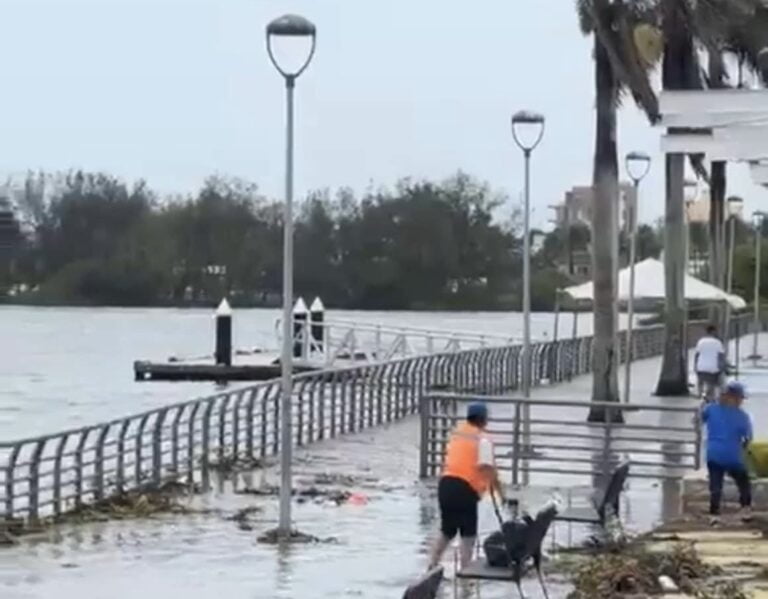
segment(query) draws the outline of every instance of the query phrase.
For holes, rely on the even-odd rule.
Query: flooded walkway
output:
[[[313,545],[295,545],[286,550],[256,542],[259,535],[277,524],[277,497],[235,493],[228,482],[209,494],[189,500],[199,514],[161,516],[150,520],[110,522],[63,527],[34,538],[26,538],[20,545],[0,550],[0,596],[4,599],[130,599],[165,599],[176,596],[188,599],[207,599],[218,596],[230,599],[363,597],[367,599],[400,598],[405,587],[426,568],[426,551],[436,525],[436,504],[432,488],[418,481],[418,419],[411,419],[390,426],[323,443],[296,452],[296,485],[354,492],[366,498],[367,502],[340,504],[321,497],[295,504],[294,517],[299,530],[330,541]],[[623,508],[629,529],[646,530],[674,513],[679,487],[650,480],[631,479]],[[759,422],[767,422],[768,410],[762,403],[768,395],[768,371],[744,375],[752,394],[747,407],[753,414],[757,436],[763,436]],[[659,359],[637,363],[632,379],[638,382],[632,401],[650,402],[650,386],[658,375]],[[567,385],[537,389],[534,396],[587,399],[592,378],[584,376]],[[277,470],[273,468],[237,476],[237,489],[256,488],[278,483]],[[506,585],[484,585],[482,598],[508,597]],[[482,505],[481,531],[493,531],[495,523],[489,504]],[[567,588],[552,580],[552,597],[564,597]],[[574,542],[590,532],[585,529],[571,530]],[[530,581],[530,596],[539,596],[536,581]],[[564,525],[558,525],[558,541],[565,540]],[[658,400],[693,402],[697,400],[675,398]],[[589,483],[573,479],[575,484]]]

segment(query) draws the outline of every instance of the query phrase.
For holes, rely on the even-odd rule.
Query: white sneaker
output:
[[[710,526],[715,527],[719,526],[721,522],[721,520],[719,516],[711,516],[709,520],[709,522]]]
[[[747,506],[741,508],[738,513],[740,518],[743,522],[747,522],[751,521],[753,516],[751,507]]]

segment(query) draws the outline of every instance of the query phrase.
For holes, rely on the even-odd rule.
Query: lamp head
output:
[[[266,35],[267,47],[270,59],[275,67],[287,80],[292,81],[306,70],[314,54],[316,42],[316,27],[310,20],[298,15],[288,14],[277,18],[269,23],[266,28]],[[281,63],[290,61],[278,61],[275,54],[274,43],[277,39],[286,40],[292,40],[291,45],[297,44],[304,47],[297,51],[306,56],[303,61],[299,61],[297,66],[282,65]],[[298,52],[295,50],[289,53],[294,55]],[[309,42],[308,50],[304,39]]]
[[[727,200],[728,212],[729,216],[734,217],[738,216],[742,213],[744,205],[744,201],[741,197],[737,196],[730,196]]]
[[[538,113],[531,111],[523,110],[515,113],[511,119],[511,124],[513,137],[516,143],[524,152],[529,153],[538,146],[543,136],[545,127],[545,117]]]
[[[637,184],[648,174],[651,164],[651,158],[647,153],[633,151],[626,155],[625,160],[626,169],[630,177]]]

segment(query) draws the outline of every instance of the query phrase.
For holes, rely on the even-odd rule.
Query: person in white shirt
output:
[[[725,368],[725,350],[723,344],[716,334],[716,326],[711,325],[707,327],[706,334],[698,341],[695,351],[695,369],[697,374],[698,390],[700,397],[706,384],[709,388],[708,399],[713,399],[719,395],[719,389]]]

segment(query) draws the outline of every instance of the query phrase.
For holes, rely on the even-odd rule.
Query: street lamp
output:
[[[630,255],[629,259],[630,267],[629,293],[627,307],[628,322],[626,336],[626,354],[624,388],[624,402],[629,403],[630,395],[631,367],[633,350],[632,341],[634,308],[635,271],[637,236],[639,189],[641,180],[648,174],[651,164],[651,159],[648,154],[639,152],[629,152],[625,158],[626,170],[634,185],[634,201],[629,209]]]
[[[761,242],[763,225],[765,213],[757,211],[753,213],[753,222],[755,233],[755,273],[754,296],[753,300],[754,306],[753,337],[753,348],[752,355],[748,358],[756,361],[761,358],[758,352],[758,341],[760,325],[760,290],[761,268]]]
[[[294,93],[295,81],[307,68],[314,54],[316,43],[316,26],[305,18],[297,15],[285,15],[270,22],[266,29],[266,41],[268,54],[272,63],[285,80],[286,88],[286,168],[284,214],[283,275],[283,296],[281,372],[282,376],[281,399],[281,449],[280,453],[281,469],[279,531],[282,536],[289,536],[291,525],[291,505],[292,483],[291,469],[292,455],[292,356],[293,320],[292,316],[293,292],[293,219],[292,214],[293,192],[293,159]],[[279,39],[308,39],[311,44],[305,59],[297,69],[289,69],[282,67],[275,55],[273,44]]]
[[[732,294],[733,278],[734,256],[736,229],[736,223],[740,216],[743,210],[743,199],[737,196],[730,196],[727,201],[729,226],[727,282],[727,293]],[[731,309],[730,303],[726,301],[725,310],[725,328],[723,335],[726,340],[730,338],[730,331]]]
[[[543,115],[529,111],[518,111],[512,116],[511,124],[514,141],[523,152],[525,164],[524,221],[523,257],[523,348],[522,357],[523,361],[522,384],[523,397],[527,399],[530,395],[531,380],[530,347],[531,342],[530,325],[530,182],[530,161],[532,152],[541,142],[545,129],[545,119]]]

